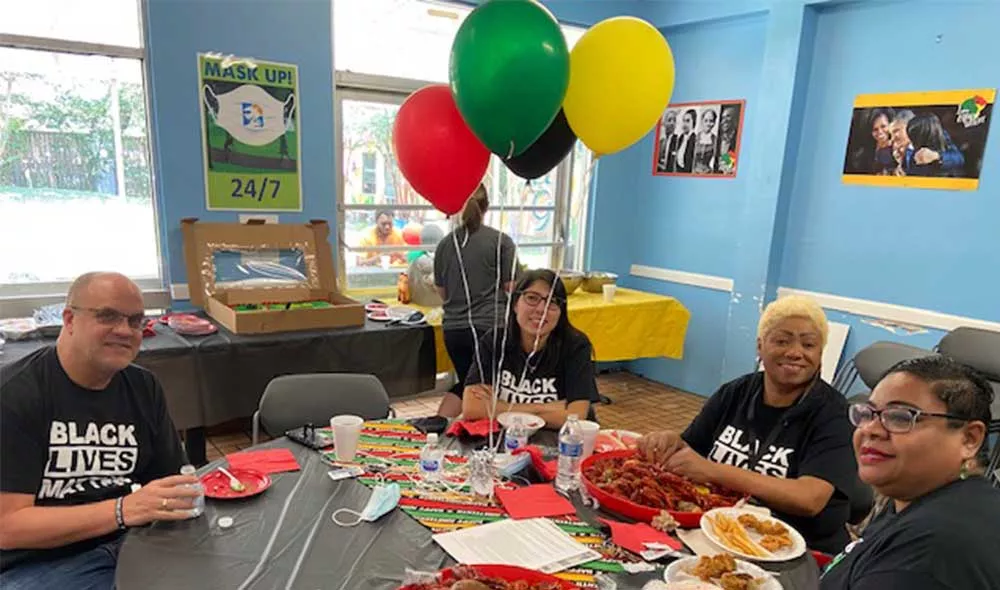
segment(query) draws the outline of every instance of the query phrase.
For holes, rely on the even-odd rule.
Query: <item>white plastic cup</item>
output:
[[[583,453],[582,458],[586,458],[592,455],[595,447],[597,437],[601,428],[600,424],[596,422],[587,420],[583,420],[578,423],[583,435]]]
[[[380,260],[382,269],[386,270],[390,269],[391,261],[391,256],[387,255],[381,255]]]
[[[613,302],[615,296],[616,290],[616,284],[606,284],[602,286],[603,294],[603,298],[604,302],[609,303]]]
[[[349,462],[353,461],[356,455],[359,438],[364,420],[362,417],[354,415],[339,415],[331,418],[330,423],[334,437],[335,453],[338,461]]]

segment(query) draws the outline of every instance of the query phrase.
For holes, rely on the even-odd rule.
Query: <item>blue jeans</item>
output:
[[[31,562],[19,565],[0,574],[0,587],[4,590],[20,590],[55,589],[61,588],[77,590],[113,590],[115,585],[115,575],[118,553],[122,538],[87,551],[70,556],[48,561]]]

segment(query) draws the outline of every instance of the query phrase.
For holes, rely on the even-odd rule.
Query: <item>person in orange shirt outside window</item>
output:
[[[377,211],[375,225],[366,232],[359,243],[360,247],[406,245],[401,231],[396,228],[393,223],[394,216],[392,211],[386,210]],[[380,264],[383,256],[390,256],[390,262],[393,266],[405,264],[405,252],[371,251],[360,253],[359,264],[367,266],[376,266]]]

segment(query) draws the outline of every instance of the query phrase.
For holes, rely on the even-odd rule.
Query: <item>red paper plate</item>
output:
[[[258,471],[250,469],[235,468],[227,470],[245,486],[245,490],[241,492],[234,491],[230,486],[230,479],[220,471],[215,470],[203,475],[200,479],[205,489],[206,497],[217,499],[238,499],[258,495],[271,486],[272,481],[269,476]]]
[[[521,581],[531,583],[551,583],[556,584],[564,590],[579,590],[576,585],[551,575],[514,566],[500,565],[472,565],[464,567],[476,570],[480,574],[485,577],[496,578],[509,582]],[[442,582],[447,583],[457,580],[451,568],[441,571]],[[423,590],[426,586],[422,584],[414,584],[401,587],[399,590]]]
[[[586,470],[597,458],[619,457],[623,460],[631,457],[635,454],[636,450],[619,450],[606,453],[595,454],[583,461],[581,465],[581,480],[592,497],[598,500],[601,507],[626,517],[647,523],[660,513],[661,509],[644,506],[622,497],[611,494],[602,490],[595,485],[585,476]],[[682,528],[699,528],[702,512],[683,512],[668,510],[668,512]]]

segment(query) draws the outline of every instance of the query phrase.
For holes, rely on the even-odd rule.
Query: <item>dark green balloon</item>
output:
[[[459,110],[468,126],[488,149],[506,159],[523,153],[544,133],[560,110],[569,82],[569,51],[559,24],[547,9],[534,0],[489,0],[472,11],[460,27],[452,46],[450,61],[450,86]]]

